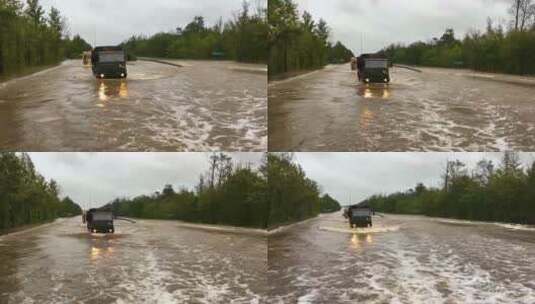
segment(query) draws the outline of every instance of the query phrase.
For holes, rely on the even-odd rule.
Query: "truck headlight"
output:
[[[371,79],[367,78],[366,77],[365,82],[369,83],[371,81],[369,80]]]
[[[100,77],[103,78],[106,76],[104,74],[100,74]]]

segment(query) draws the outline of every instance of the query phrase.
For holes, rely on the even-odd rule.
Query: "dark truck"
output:
[[[390,83],[390,76],[389,72],[390,64],[389,60],[385,56],[378,54],[363,54],[356,59],[357,63],[358,76],[359,80],[366,83]]]
[[[95,209],[91,209],[86,212],[85,217],[85,223],[86,221],[88,231],[94,233],[114,233],[114,217],[112,211],[106,211]]]
[[[372,219],[373,211],[371,207],[367,205],[363,204],[353,205],[348,207],[344,212],[344,216],[349,220],[350,228],[357,227],[372,227]]]
[[[95,77],[103,79],[106,78],[127,78],[127,70],[126,65],[127,57],[124,48],[117,46],[100,46],[93,49],[91,54],[92,70]]]

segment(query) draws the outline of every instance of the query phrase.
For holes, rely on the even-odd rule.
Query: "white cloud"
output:
[[[141,0],[116,1],[96,0],[41,0],[41,4],[48,10],[53,6],[59,9],[63,16],[68,19],[71,35],[80,34],[88,43],[93,43],[95,36],[98,45],[112,45],[119,44],[133,35],[143,34],[148,35],[163,31],[171,31],[180,26],[184,26],[193,20],[194,16],[201,15],[205,17],[205,21],[210,25],[215,24],[221,16],[225,20],[233,17],[233,14],[241,8],[242,0],[153,0],[149,1]],[[251,0],[252,5],[266,7],[266,0]]]
[[[360,53],[361,45],[361,34],[364,39],[364,52],[375,52],[392,43],[409,43],[421,40],[425,41],[435,37],[440,37],[446,28],[454,28],[459,38],[472,29],[485,29],[487,16],[499,22],[507,19],[508,0],[367,0],[296,0],[301,11],[307,10],[317,19],[322,18],[326,20],[331,29],[333,40],[339,40],[356,53]]]
[[[210,153],[29,153],[38,171],[48,179],[54,178],[61,187],[62,195],[70,196],[74,200],[85,207],[94,206],[100,206],[118,197],[132,197],[161,190],[165,184],[172,184],[175,188],[184,187],[191,189],[197,184],[199,175],[207,170]],[[230,153],[236,162],[251,163],[256,166],[261,160],[262,153]]]
[[[421,182],[429,186],[439,186],[441,182],[440,177],[447,161],[458,159],[473,167],[482,158],[493,160],[497,165],[502,157],[502,153],[416,153],[408,152],[406,153],[296,153],[296,159],[301,165],[309,177],[318,182],[324,192],[328,193],[337,199],[342,204],[348,204],[351,198],[352,203],[360,201],[374,194],[387,193],[398,191],[405,191]],[[527,164],[535,161],[535,153],[523,153],[520,158]]]

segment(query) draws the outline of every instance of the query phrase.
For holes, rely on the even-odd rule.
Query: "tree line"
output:
[[[24,3],[19,0],[0,0],[0,77],[18,73],[29,67],[50,65],[57,64],[67,56],[80,56],[80,49],[87,50],[92,47],[78,36],[71,40],[66,34],[67,28],[65,20],[57,9],[52,7],[48,13],[43,9],[38,0],[28,0]]]
[[[189,23],[183,27],[179,27],[173,32],[156,34],[150,37],[138,36],[133,36],[123,44],[132,55],[137,56],[184,59],[209,59],[216,58],[233,60],[243,62],[267,62],[267,38],[268,28],[265,9],[259,9],[255,12],[251,12],[250,5],[244,0],[241,11],[231,20],[224,22],[221,18],[215,25],[208,27],[203,16],[197,16]]]
[[[389,213],[410,214],[420,214],[439,217],[474,220],[507,222],[525,224],[535,224],[535,161],[529,166],[522,166],[517,153],[511,152],[505,152],[501,163],[497,164],[489,160],[483,159],[472,169],[459,160],[447,161],[442,178],[443,183],[440,188],[427,187],[420,183],[413,189],[387,195],[375,195],[365,200],[377,211]]]
[[[149,195],[144,195],[132,198],[118,198],[102,208],[110,208],[116,215],[130,217],[156,219],[171,219],[202,223],[263,228],[267,222],[267,207],[266,188],[267,182],[261,169],[256,169],[249,165],[235,163],[229,155],[221,153],[211,155],[209,159],[209,167],[208,171],[200,175],[198,185],[193,189],[180,188],[176,191],[172,185],[165,185],[162,190]]]
[[[52,220],[58,217],[66,217],[81,214],[81,208],[68,197],[60,199],[60,188],[56,181],[52,180],[47,180],[37,172],[33,163],[29,155],[24,153],[20,154],[4,152],[0,152],[0,232],[13,228],[24,225],[41,223]]]
[[[458,67],[488,72],[500,72],[514,74],[535,74],[535,4],[533,0],[512,0],[510,10],[512,18],[508,31],[504,29],[502,25],[494,25],[490,17],[487,22],[486,32],[471,31],[461,40],[455,37],[454,28],[447,29],[441,37],[425,42],[416,42],[407,46],[402,44],[393,44],[382,50],[393,62],[414,65],[442,67]]]
[[[269,37],[269,76],[295,71],[321,68],[330,63],[340,63],[349,62],[353,53],[340,42],[333,44],[329,42],[330,32],[329,28],[326,22],[322,19],[316,22],[310,13],[306,12],[299,16],[297,5],[293,0],[268,0],[268,21],[270,26]]]
[[[321,195],[320,187],[315,181],[307,177],[301,166],[295,161],[292,153],[270,153],[266,155],[265,168],[265,173],[268,178],[268,192],[267,196],[269,200],[269,228],[300,221],[316,216],[320,213],[334,212],[341,209],[339,203],[327,194]]]
[[[327,195],[321,197],[317,184],[306,177],[302,169],[293,162],[289,154],[265,154],[260,166],[256,169],[249,165],[235,163],[229,155],[221,153],[211,155],[209,159],[209,169],[199,177],[199,182],[193,191],[182,187],[176,191],[172,185],[165,185],[162,190],[149,195],[144,195],[133,198],[117,198],[102,208],[110,209],[119,216],[156,219],[173,219],[191,222],[261,228],[266,228],[297,221],[315,216],[321,212],[331,212],[340,210],[339,203]]]

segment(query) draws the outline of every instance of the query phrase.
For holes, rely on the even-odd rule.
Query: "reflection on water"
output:
[[[391,93],[390,89],[388,85],[374,84],[367,84],[365,85],[359,85],[358,88],[357,94],[360,96],[364,97],[366,99],[378,98],[379,99],[387,99],[391,97]]]
[[[110,99],[115,97],[124,98],[128,98],[128,91],[127,82],[124,80],[116,81],[112,80],[108,81],[106,80],[102,80],[98,82],[98,96],[99,100],[104,102]]]
[[[373,238],[371,234],[367,234],[363,235],[356,233],[354,233],[351,238],[350,243],[350,247],[354,249],[360,249],[363,243],[372,244],[373,242]]]
[[[91,248],[90,257],[92,261],[95,261],[99,259],[99,258],[103,258],[111,256],[113,253],[114,252],[113,247],[107,247],[109,246],[103,247],[98,247],[92,246]]]
[[[363,107],[362,112],[361,110],[359,117],[360,121],[360,125],[359,123],[361,129],[364,130],[368,129],[368,128],[375,118],[375,113],[371,111],[366,107]]]

